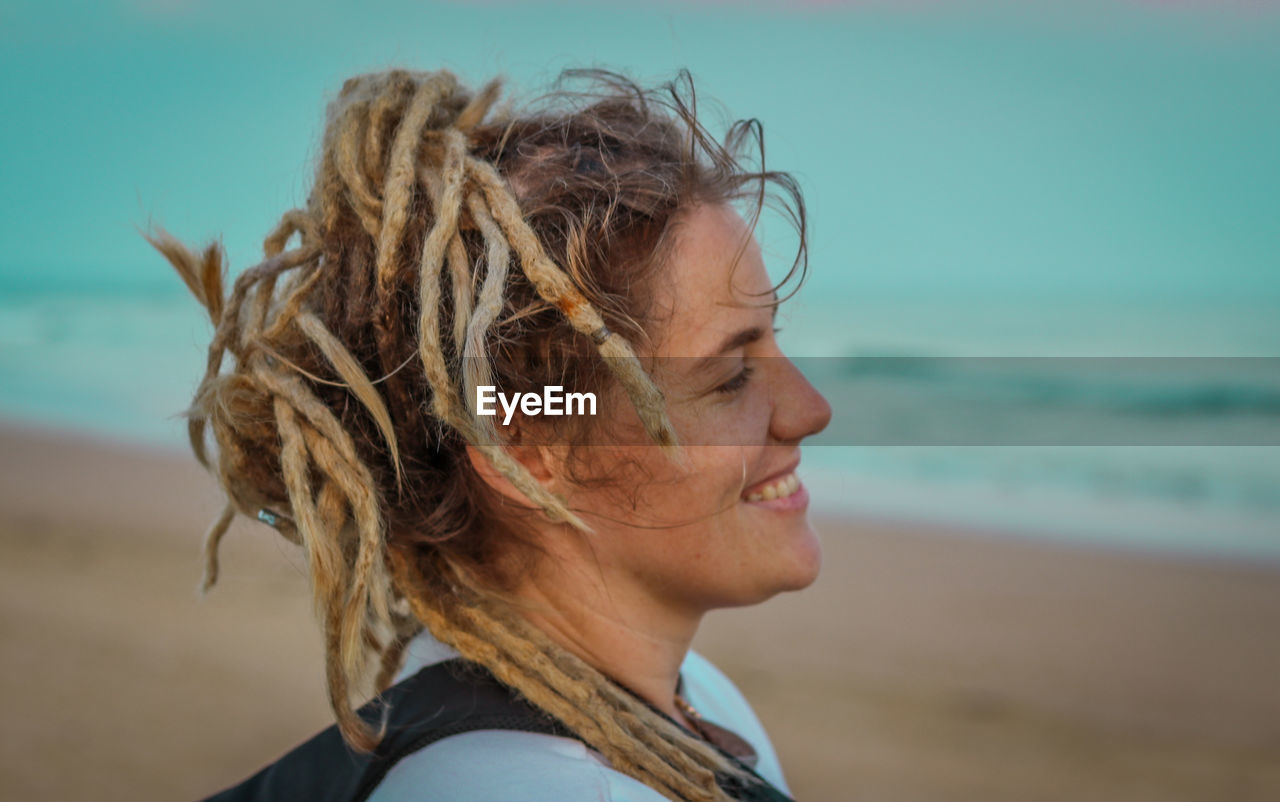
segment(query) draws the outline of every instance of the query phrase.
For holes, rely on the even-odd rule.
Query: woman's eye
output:
[[[740,372],[728,381],[715,388],[715,392],[726,395],[734,394],[744,388],[755,369],[749,366],[745,366]]]

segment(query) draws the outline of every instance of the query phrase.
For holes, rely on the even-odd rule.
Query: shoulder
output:
[[[681,675],[686,697],[696,706],[700,701],[699,711],[705,715],[717,714],[736,723],[751,723],[758,726],[759,722],[745,697],[732,681],[708,659],[690,649],[681,667]],[[716,722],[729,727],[731,722],[726,720]]]
[[[412,646],[406,668],[416,673],[396,686],[405,697],[391,708],[410,719],[436,722],[447,730],[455,720],[471,723],[404,756],[389,769],[368,798],[372,802],[424,802],[464,800],[479,802],[518,800],[535,802],[661,802],[665,799],[647,786],[609,768],[603,757],[569,734],[507,727],[531,709],[485,671],[452,657],[425,640]]]
[[[605,758],[576,739],[547,734],[507,729],[474,730],[445,737],[404,757],[390,769],[369,798],[373,802],[431,802],[435,800],[472,800],[479,802],[520,799],[535,802],[660,802],[666,798],[647,786],[611,768]],[[759,757],[755,771],[781,789],[787,790],[774,749],[749,703],[730,679],[706,658],[690,650],[680,670],[684,695],[703,717],[740,735],[754,747]],[[412,654],[410,670],[450,657],[447,653]]]
[[[703,718],[732,731],[746,740],[755,748],[758,757],[755,771],[780,789],[789,792],[777,754],[761,722],[746,698],[733,682],[707,658],[690,650],[682,666],[681,675],[684,685],[684,696]]]
[[[539,802],[664,802],[665,797],[634,779],[606,767],[583,743],[573,739],[520,731],[484,730],[449,736],[409,756],[393,767],[369,798],[370,802],[433,802],[437,800],[467,800],[477,802],[508,802],[515,799]]]

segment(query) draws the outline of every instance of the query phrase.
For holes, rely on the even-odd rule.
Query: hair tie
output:
[[[609,328],[606,325],[602,325],[591,333],[590,337],[597,346],[604,344],[612,334]]]
[[[275,528],[280,529],[279,523],[281,519],[286,517],[265,508],[260,508],[256,515],[257,519]]]

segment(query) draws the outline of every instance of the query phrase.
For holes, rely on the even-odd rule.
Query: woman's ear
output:
[[[511,445],[495,446],[502,448],[528,471],[532,477],[553,491],[556,477],[552,456],[545,447],[533,445]],[[504,497],[522,506],[529,506],[530,500],[511,483],[490,461],[480,449],[473,445],[467,444],[466,449],[467,455],[473,469],[477,474],[490,488]]]

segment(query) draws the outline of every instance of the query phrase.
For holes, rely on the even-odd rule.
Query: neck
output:
[[[528,574],[515,593],[527,604],[521,611],[525,618],[544,632],[550,639],[681,723],[689,724],[674,702],[681,667],[703,613],[666,606],[627,582],[605,577],[602,571],[589,572],[568,561]]]

